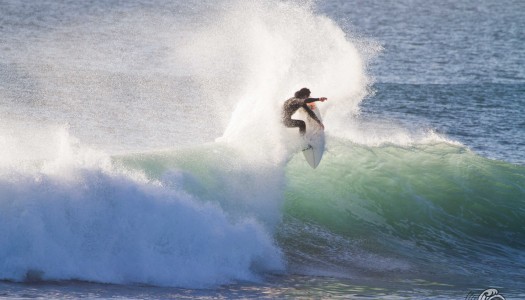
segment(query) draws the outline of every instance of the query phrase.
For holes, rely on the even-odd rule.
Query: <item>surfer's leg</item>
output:
[[[306,131],[306,124],[305,122],[301,120],[289,119],[285,119],[284,121],[284,125],[287,127],[291,128],[295,127],[299,127],[299,128],[301,135],[304,135]]]
[[[299,127],[300,134],[303,135],[305,134],[306,130],[306,125],[304,121],[300,120],[296,120],[292,119],[291,122],[294,125],[289,127]]]
[[[300,120],[295,120],[298,122],[298,126],[300,131],[300,134],[303,135],[306,133],[306,125],[304,121]]]

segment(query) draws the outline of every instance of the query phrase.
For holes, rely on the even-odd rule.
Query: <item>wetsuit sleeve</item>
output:
[[[317,117],[315,113],[310,109],[306,103],[310,103],[308,102],[306,102],[306,99],[302,107],[304,108],[311,118],[318,122],[319,124],[323,124],[322,123]],[[316,99],[314,98],[308,98],[311,99]],[[312,100],[311,102],[313,102]]]
[[[305,100],[304,103],[311,103],[317,101],[319,101],[320,98],[309,98]]]

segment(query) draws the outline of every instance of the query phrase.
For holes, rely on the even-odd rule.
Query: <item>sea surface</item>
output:
[[[326,299],[475,299],[490,287],[506,299],[525,299],[525,17],[525,2],[508,0],[289,1],[263,0],[18,1],[0,0],[0,298],[19,299]],[[312,96],[329,98],[319,106],[326,130],[326,151],[318,169],[311,169],[300,152],[301,141],[295,129],[284,129],[279,120],[281,104],[303,86],[312,89]]]

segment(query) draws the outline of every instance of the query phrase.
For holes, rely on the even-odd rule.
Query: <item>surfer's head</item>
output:
[[[298,98],[308,98],[310,95],[310,90],[307,88],[303,88],[296,92],[295,93],[295,97]]]

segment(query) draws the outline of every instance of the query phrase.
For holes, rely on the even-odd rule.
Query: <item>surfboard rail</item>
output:
[[[322,158],[324,152],[325,146],[325,138],[324,131],[323,127],[318,124],[315,120],[310,117],[304,109],[300,109],[302,110],[300,114],[301,119],[306,122],[306,132],[304,136],[304,146],[302,150],[304,156],[309,165],[314,169],[318,167]],[[322,120],[320,112],[318,108],[314,107],[312,110],[320,120]]]

